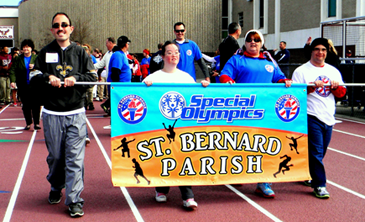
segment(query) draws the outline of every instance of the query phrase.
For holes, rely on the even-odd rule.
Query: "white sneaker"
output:
[[[91,143],[90,138],[86,138],[86,142],[85,140],[86,143],[86,146]]]
[[[109,126],[104,126],[103,129],[111,129],[111,125],[107,125]]]
[[[95,98],[96,101],[100,101],[100,98],[98,97]]]
[[[185,208],[196,209],[198,205],[196,201],[195,202],[194,198],[190,198],[190,199],[185,200],[187,201],[183,200],[183,205]]]
[[[155,196],[156,201],[161,203],[162,202],[166,202],[167,200],[167,198],[165,194],[163,193],[158,193],[156,190],[156,198]]]

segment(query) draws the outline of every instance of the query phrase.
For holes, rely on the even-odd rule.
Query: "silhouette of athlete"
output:
[[[293,136],[289,138],[289,137],[286,136],[286,138],[287,138],[293,141],[293,143],[289,143],[291,150],[292,151],[293,149],[293,147],[298,155],[299,153],[297,150],[298,145],[297,140],[298,139],[302,137],[304,135],[302,135],[296,138],[293,137]]]
[[[136,160],[134,157],[132,160],[132,162],[136,165],[131,167],[135,168],[134,178],[135,177],[137,181],[137,184],[141,183],[140,182],[138,178],[137,177],[138,175],[145,179],[147,182],[149,186],[150,182],[145,176],[144,177],[143,171],[139,164]]]
[[[126,138],[123,138],[121,141],[121,145],[113,150],[115,151],[119,149],[119,148],[123,147],[121,151],[122,151],[122,157],[125,157],[125,154],[123,153],[127,152],[128,156],[129,159],[130,157],[130,148],[129,150],[128,145],[131,141],[132,142],[136,140],[134,139],[130,141],[126,141]]]
[[[176,133],[174,131],[174,127],[176,123],[177,119],[176,119],[172,127],[171,126],[170,124],[168,128],[167,129],[164,123],[163,124],[164,128],[171,134],[166,134],[168,139],[169,139],[169,143],[171,143],[171,138],[174,142],[175,141],[175,137]]]
[[[286,155],[283,156],[279,158],[281,159],[285,157],[286,157],[286,159],[282,161],[279,165],[279,170],[275,173],[273,175],[276,179],[276,175],[282,171],[282,172],[285,176],[285,173],[283,172],[291,170],[288,168],[294,166],[293,164],[287,165],[288,163],[291,159],[292,158]],[[283,168],[286,168],[282,170],[281,169]]]

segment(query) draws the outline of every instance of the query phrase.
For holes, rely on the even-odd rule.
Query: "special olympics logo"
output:
[[[165,93],[160,99],[159,105],[160,111],[163,115],[164,116],[169,119],[177,119],[181,116],[182,110],[186,105],[186,103],[185,99],[180,93],[172,91]]]
[[[129,124],[136,124],[140,122],[145,118],[147,111],[147,107],[145,102],[140,96],[134,95],[128,95],[124,97],[123,97],[118,104],[118,113],[120,118],[125,122]]]
[[[274,67],[271,65],[266,65],[265,68],[268,72],[272,73],[274,71]]]
[[[286,122],[290,122],[294,120],[298,115],[300,110],[300,105],[299,101],[295,96],[287,94],[280,97],[277,101],[275,105],[275,110],[277,115],[282,121]]]
[[[190,49],[186,51],[186,53],[189,57],[190,56],[192,55],[192,51]]]
[[[331,91],[330,88],[330,86],[323,86],[325,87],[316,88],[315,92],[320,96],[324,97],[328,97]],[[330,79],[328,77],[324,76],[319,76],[315,81],[319,80],[323,82],[325,84],[330,83]]]

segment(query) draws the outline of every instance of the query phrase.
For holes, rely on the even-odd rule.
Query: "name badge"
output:
[[[59,60],[58,53],[46,53],[46,63],[58,63]]]

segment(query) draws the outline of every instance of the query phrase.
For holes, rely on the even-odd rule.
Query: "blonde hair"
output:
[[[338,55],[337,50],[335,48],[333,43],[331,39],[328,39],[328,43],[330,47],[330,52],[331,50],[337,55]]]

